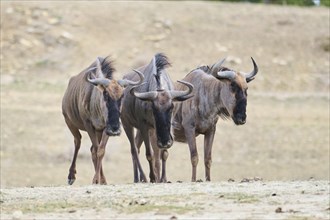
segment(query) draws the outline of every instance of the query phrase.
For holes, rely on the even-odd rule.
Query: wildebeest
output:
[[[164,54],[158,53],[153,58],[150,63],[141,67],[136,71],[144,73],[144,83],[125,90],[122,102],[123,108],[122,107],[121,118],[122,124],[130,143],[133,163],[134,178],[134,182],[147,181],[139,160],[137,150],[144,141],[146,151],[146,156],[149,163],[150,173],[149,177],[151,182],[166,181],[166,177],[162,177],[160,181],[159,172],[155,173],[155,169],[159,171],[159,164],[155,164],[154,155],[150,146],[150,141],[155,153],[156,158],[162,153],[161,157],[166,160],[167,154],[166,149],[172,146],[173,142],[173,138],[171,134],[171,122],[173,102],[178,101],[183,101],[191,97],[193,86],[187,82],[179,81],[184,87],[188,87],[188,89],[184,88],[180,90],[175,90],[172,82],[165,69],[170,66],[168,59]],[[137,75],[132,72],[124,76],[124,79],[131,80],[136,80]],[[134,128],[138,130],[134,141]]]
[[[176,103],[173,112],[173,132],[175,141],[184,142],[188,142],[190,152],[192,167],[192,181],[196,181],[196,169],[198,162],[198,154],[196,144],[196,137],[200,134],[204,134],[204,161],[206,182],[211,180],[210,170],[212,158],[212,147],[217,123],[219,116],[223,118],[231,118],[236,125],[243,125],[246,121],[247,91],[248,87],[247,83],[253,80],[258,71],[257,65],[251,56],[254,68],[252,72],[248,74],[241,72],[234,71],[222,66],[225,59],[215,64],[210,67],[204,66],[195,69],[185,76],[183,80],[194,85],[194,96],[190,99],[184,102]],[[180,89],[182,86],[177,83],[175,89]]]
[[[130,85],[136,85],[142,82],[143,75],[139,74],[140,80],[135,82],[127,80],[114,80],[113,75],[114,69],[111,61],[109,57],[103,58],[99,57],[91,65],[76,76],[71,77],[62,101],[62,112],[66,123],[71,132],[74,137],[74,142],[75,148],[72,163],[69,170],[68,181],[70,185],[75,181],[76,167],[76,161],[81,142],[81,135],[79,130],[87,131],[92,143],[91,151],[95,172],[93,180],[93,184],[106,184],[106,179],[103,172],[102,165],[102,161],[105,151],[106,144],[109,136],[120,135],[120,112],[121,100],[123,93],[123,87]]]

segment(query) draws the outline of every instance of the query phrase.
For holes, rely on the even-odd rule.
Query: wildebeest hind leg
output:
[[[147,182],[147,180],[141,165],[139,159],[140,148],[143,142],[143,140],[141,134],[139,130],[137,130],[135,138],[135,140],[137,151],[137,158],[138,160],[136,161],[136,165],[138,169],[139,175],[140,173],[140,177],[139,181],[142,182]]]
[[[131,150],[131,154],[133,166],[134,181],[135,183],[139,182],[139,178],[138,167],[140,167],[141,168],[140,173],[140,177],[141,179],[143,178],[145,183],[147,181],[146,177],[144,173],[140,164],[139,158],[136,146],[135,147],[134,136],[134,130],[132,126],[127,122],[126,122],[124,118],[122,118],[122,124],[125,131],[127,137],[130,143]],[[142,175],[144,176],[141,177],[141,174]]]
[[[199,160],[198,157],[198,153],[196,145],[195,128],[190,126],[186,126],[185,129],[185,135],[189,146],[191,159],[192,169],[192,177],[191,181],[194,182],[196,182],[196,178],[197,166]]]

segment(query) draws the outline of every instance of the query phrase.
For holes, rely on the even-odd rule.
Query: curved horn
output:
[[[106,78],[100,78],[92,79],[88,77],[87,80],[91,83],[96,86],[99,85],[104,85],[102,86],[106,87],[110,84],[110,80]]]
[[[252,72],[248,74],[245,74],[246,80],[248,82],[252,81],[255,77],[255,75],[256,75],[258,71],[258,67],[256,63],[252,57],[251,57],[253,64],[254,68]]]
[[[137,73],[139,75],[140,79],[139,81],[133,81],[125,79],[119,80],[117,81],[119,84],[120,85],[123,87],[125,87],[129,85],[139,85],[143,82],[144,78],[143,72],[142,74],[140,71],[133,69],[133,71]]]
[[[181,83],[182,84],[183,84],[188,87],[188,90],[183,91],[179,91],[175,90],[170,92],[171,95],[173,100],[176,101],[183,101],[187,99],[192,97],[193,96],[192,92],[193,92],[194,87],[193,85],[189,83],[184,81],[178,80],[177,82]]]
[[[234,71],[219,71],[217,74],[218,78],[222,79],[226,79],[233,80],[235,78],[236,74]]]
[[[139,85],[133,86],[130,90],[130,94],[135,97],[140,99],[141,100],[147,101],[151,101],[155,99],[157,97],[157,93],[156,91],[144,92],[138,92],[134,91],[136,87],[140,86],[144,84],[146,83],[144,83]]]
[[[211,69],[214,70],[215,70],[222,66],[223,63],[225,62],[226,58],[224,58],[218,62],[217,63],[213,65]]]

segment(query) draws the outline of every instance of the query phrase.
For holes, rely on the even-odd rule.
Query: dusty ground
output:
[[[233,183],[224,182],[212,183],[182,183],[160,184],[125,184],[101,186],[67,187],[69,186],[55,187],[15,188],[1,190],[1,197],[2,219],[123,219],[194,219],[329,219],[330,215],[329,198],[329,181],[259,182]]]
[[[219,208],[224,217],[232,218],[232,210],[248,218],[289,218],[294,217],[327,218],[328,212],[324,211],[329,205],[329,151],[329,49],[330,41],[329,8],[319,7],[306,8],[208,2],[132,2],[128,4],[120,2],[37,2],[1,1],[1,178],[3,217],[11,218],[14,211],[22,211],[24,216],[46,217],[49,211],[59,218],[65,216],[88,216],[98,212],[99,217],[119,215],[124,209],[115,201],[108,204],[110,197],[102,197],[112,192],[124,208],[132,198],[141,198],[139,193],[145,192],[148,204],[157,207],[140,211],[153,218],[159,206],[156,200],[160,199],[160,205],[165,204],[165,215],[155,215],[160,218],[168,218],[172,215],[180,216],[181,205],[188,204],[188,211],[183,211],[185,217],[209,217],[215,217]],[[111,55],[115,61],[117,79],[130,69],[150,60],[155,52],[165,52],[173,63],[169,71],[173,80],[180,79],[192,69],[202,64],[211,64],[227,56],[227,66],[247,72],[252,68],[250,55],[256,60],[260,70],[255,80],[249,84],[248,115],[247,124],[239,127],[228,121],[219,121],[213,149],[212,183],[190,184],[191,171],[188,147],[184,144],[175,143],[169,151],[168,168],[168,178],[173,184],[150,185],[132,184],[133,176],[128,142],[124,133],[120,137],[110,138],[104,162],[105,172],[108,182],[114,186],[102,187],[86,186],[92,182],[93,168],[89,151],[90,141],[84,136],[77,164],[77,179],[73,187],[65,187],[69,167],[73,151],[73,139],[65,125],[61,112],[61,102],[69,77],[79,72],[100,56]],[[64,209],[58,207],[57,201],[62,204],[61,196],[67,196],[71,190],[83,196],[77,201],[68,201],[73,205]],[[29,203],[37,196],[51,203],[34,214],[29,211]],[[204,179],[202,137],[198,137],[200,161],[198,168],[198,179]],[[90,197],[96,199],[102,196],[101,209],[89,209],[91,202],[85,201]],[[241,179],[261,177],[266,183],[237,184]],[[176,204],[172,206],[160,197],[168,192],[177,193],[170,201]],[[246,196],[254,201],[241,204],[235,196]],[[280,196],[270,197],[271,189],[288,192]],[[137,216],[139,204],[135,204],[127,215]],[[142,149],[141,159],[147,173],[146,160]],[[278,205],[284,209],[284,213],[274,213]],[[46,193],[59,196],[54,201]],[[225,183],[230,177],[237,183]],[[312,177],[322,182],[307,181]],[[32,186],[36,188],[12,188]],[[185,196],[179,196],[182,189]],[[156,191],[156,198],[150,196]],[[47,210],[50,205],[55,210]],[[173,183],[182,180],[183,184]],[[218,208],[213,210],[211,203]],[[79,204],[81,199],[87,203]],[[288,205],[297,203],[298,207]],[[199,211],[189,210],[197,207]],[[88,189],[93,192],[85,194]],[[311,201],[311,205],[304,208]]]

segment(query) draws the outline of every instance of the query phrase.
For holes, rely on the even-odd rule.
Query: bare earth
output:
[[[233,183],[222,182],[214,183],[179,183],[157,184],[125,184],[101,186],[68,187],[70,186],[1,189],[2,212],[1,219],[121,219],[230,219],[329,219],[329,181],[264,182],[259,182]]]
[[[329,123],[330,53],[330,20],[329,7],[288,7],[251,4],[235,4],[216,2],[165,2],[49,1],[1,1],[1,113],[0,117],[1,123],[1,219],[78,219],[133,218],[140,219],[189,219],[329,219],[330,137]],[[259,64],[259,72],[255,80],[249,84],[248,113],[247,123],[243,126],[235,126],[232,121],[219,120],[213,148],[212,183],[190,183],[191,165],[187,144],[175,143],[169,151],[168,166],[168,178],[172,184],[132,184],[133,176],[129,144],[124,132],[118,137],[109,139],[103,164],[109,186],[92,186],[93,167],[89,150],[91,143],[84,133],[77,163],[77,179],[73,186],[66,186],[68,172],[73,152],[73,139],[61,116],[61,100],[70,76],[78,73],[93,62],[97,56],[111,55],[115,62],[117,80],[126,72],[148,61],[156,52],[164,52],[172,63],[169,73],[173,80],[181,79],[192,69],[203,64],[212,64],[222,58],[227,57],[226,65],[231,68],[248,72],[252,69],[251,55]],[[197,139],[199,154],[197,178],[204,180],[202,136]],[[148,168],[143,147],[140,158],[147,174]],[[252,180],[264,180],[240,183],[244,178]]]

